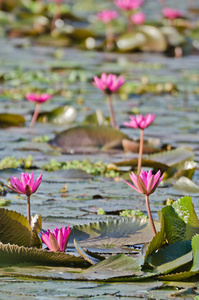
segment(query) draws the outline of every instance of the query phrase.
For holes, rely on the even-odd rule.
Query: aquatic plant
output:
[[[37,94],[33,93],[32,94],[28,93],[26,95],[26,99],[32,102],[35,102],[36,104],[35,110],[30,124],[30,127],[33,127],[37,119],[39,114],[40,108],[41,103],[45,102],[53,97],[52,96],[52,95],[47,94],[45,93],[41,94]]]
[[[142,114],[138,114],[134,117],[135,116],[130,116],[130,122],[124,122],[124,126],[125,125],[131,128],[136,128],[134,129],[141,128],[140,139],[139,155],[138,162],[138,176],[141,170],[142,160],[143,151],[144,137],[144,129],[151,125],[155,118],[155,114],[146,114],[144,117]]]
[[[134,23],[132,24],[138,25],[142,25],[146,20],[146,15],[145,13],[140,11],[141,12],[138,12],[136,13],[131,16],[131,21]]]
[[[168,7],[166,7],[162,9],[162,12],[165,18],[172,20],[178,18],[182,17],[183,16],[183,12],[181,10],[175,9]]]
[[[114,45],[113,44],[113,39],[114,39],[112,31],[111,21],[117,18],[118,18],[119,15],[117,11],[113,10],[105,10],[98,12],[97,17],[99,20],[105,24],[106,36],[107,47],[108,49],[112,49]]]
[[[161,177],[161,173],[160,170],[154,175],[153,175],[151,170],[149,170],[149,172],[142,170],[140,174],[138,175],[134,174],[133,172],[130,174],[129,174],[133,184],[128,183],[130,182],[125,181],[127,184],[139,193],[144,194],[145,196],[147,210],[154,237],[156,235],[156,231],[155,227],[151,213],[149,202],[149,195],[155,192],[156,189],[158,185],[159,185],[163,178],[164,174]]]
[[[143,0],[115,0],[114,2],[117,7],[124,11],[125,11],[127,23],[127,30],[130,31],[131,31],[132,24],[131,19],[132,11],[136,10],[142,6],[144,2]]]
[[[29,224],[31,224],[30,207],[30,195],[36,192],[38,188],[42,181],[42,173],[40,174],[38,178],[34,181],[34,174],[33,171],[31,175],[27,173],[21,173],[20,178],[22,180],[20,180],[14,176],[10,178],[10,182],[11,186],[6,185],[6,187],[12,190],[17,193],[21,194],[25,194],[27,197],[27,217]]]
[[[94,83],[93,81],[94,86],[101,90],[106,94],[107,94],[108,98],[109,107],[111,120],[112,126],[114,128],[116,128],[116,124],[114,112],[112,104],[112,100],[111,96],[113,92],[117,91],[125,82],[121,74],[117,79],[117,76],[114,74],[108,74],[102,73],[100,78],[96,76],[94,76]]]
[[[67,246],[68,241],[72,230],[69,226],[67,228],[62,226],[62,228],[58,229],[57,227],[54,231],[48,230],[40,233],[42,241],[44,242],[51,251],[58,252],[64,252]]]

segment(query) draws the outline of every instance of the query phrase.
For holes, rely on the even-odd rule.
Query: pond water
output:
[[[53,229],[57,227],[81,224],[113,218],[118,218],[114,213],[129,209],[139,209],[146,214],[145,200],[142,194],[138,194],[125,183],[122,179],[117,181],[112,178],[106,178],[72,170],[63,170],[52,172],[41,170],[42,166],[54,159],[60,162],[88,159],[93,162],[100,161],[110,163],[118,162],[139,157],[134,153],[119,151],[78,154],[62,153],[58,148],[52,148],[48,143],[37,143],[32,140],[36,137],[45,135],[52,139],[57,133],[74,126],[81,125],[85,118],[99,108],[105,116],[109,115],[108,104],[103,94],[92,85],[92,77],[103,72],[122,74],[127,82],[141,82],[142,78],[148,78],[149,82],[158,84],[173,83],[179,90],[175,93],[148,93],[138,94],[130,93],[127,98],[123,93],[114,95],[113,101],[117,124],[121,131],[133,139],[139,139],[139,131],[124,127],[123,122],[129,120],[129,114],[136,111],[143,114],[148,113],[156,113],[156,119],[152,126],[145,130],[145,139],[151,141],[157,145],[168,144],[174,147],[190,147],[194,153],[194,161],[199,162],[199,148],[198,93],[194,92],[198,89],[199,71],[198,67],[199,59],[198,54],[192,54],[179,58],[172,58],[159,53],[118,53],[90,51],[74,48],[60,48],[39,46],[27,38],[10,39],[0,37],[0,74],[7,74],[12,78],[0,83],[0,113],[21,113],[25,118],[26,122],[24,127],[11,127],[0,130],[0,159],[10,156],[17,158],[26,157],[31,154],[33,158],[33,165],[37,167],[34,171],[37,177],[43,171],[43,181],[36,194],[31,195],[31,210],[32,214],[42,213],[42,229]],[[0,299],[7,299],[87,299],[133,299],[146,298],[165,299],[175,291],[175,284],[159,282],[136,283],[121,283],[53,281],[48,274],[47,280],[25,278],[12,277],[0,277]],[[52,99],[41,107],[41,111],[49,111],[59,106],[68,105],[73,106],[77,112],[77,116],[71,124],[63,125],[37,122],[33,128],[29,128],[29,123],[35,106],[21,96],[20,89],[26,90],[35,88],[56,91]],[[199,206],[198,199],[199,193],[189,193],[165,185],[159,187],[150,198],[151,209],[154,218],[158,220],[158,211],[165,205],[165,201],[169,198],[176,200],[182,196],[187,194],[191,196],[197,213],[199,216]],[[7,208],[26,215],[26,200],[24,196],[8,192],[4,198],[12,201]],[[0,171],[1,181],[5,184],[10,176],[20,176],[21,168],[14,170],[6,169]],[[151,18],[158,17],[153,11],[154,5],[148,3],[145,9],[149,9]],[[79,75],[73,80],[74,69],[78,73],[83,72],[86,79],[81,81]],[[199,172],[197,168],[192,179],[194,183],[199,184]],[[180,288],[192,289],[195,283],[185,283]],[[176,7],[186,8],[186,0],[181,3],[175,1]],[[102,215],[95,214],[100,207],[108,214]],[[60,191],[67,183],[67,193]],[[19,72],[19,77],[10,73]],[[13,269],[13,274],[21,273]],[[12,270],[8,270],[8,274],[12,274]],[[59,52],[61,57],[57,58]]]

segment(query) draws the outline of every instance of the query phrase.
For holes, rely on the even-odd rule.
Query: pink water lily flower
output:
[[[182,11],[180,10],[167,7],[166,7],[162,9],[162,12],[165,18],[166,17],[167,19],[171,19],[171,20],[182,17],[183,15]]]
[[[44,93],[40,94],[32,93],[33,94],[27,93],[26,96],[27,100],[31,101],[32,102],[41,103],[45,102],[53,97],[52,96],[52,95]]]
[[[126,181],[127,184],[131,187],[138,192],[148,196],[153,193],[156,189],[158,185],[159,185],[163,178],[164,174],[161,177],[161,173],[160,170],[154,175],[153,175],[151,170],[149,170],[149,172],[142,170],[139,175],[134,174],[133,172],[130,174],[129,174],[132,181],[134,185],[133,185]]]
[[[119,15],[117,11],[113,10],[104,10],[100,12],[98,12],[97,17],[99,20],[105,23],[107,23],[114,19],[116,19]]]
[[[101,76],[101,78],[99,78],[96,76],[94,76],[94,83],[93,81],[94,86],[108,94],[110,94],[118,90],[125,82],[121,74],[117,79],[117,76],[114,74],[110,74],[108,75],[104,73],[102,73]]]
[[[48,230],[43,233],[41,231],[41,238],[42,240],[47,246],[51,251],[58,252],[64,252],[67,246],[68,241],[72,230],[69,226],[67,228],[62,226],[62,228],[60,229],[56,228],[54,231]]]
[[[116,6],[123,10],[134,10],[142,6],[144,2],[142,1],[144,0],[115,0],[114,2]]]
[[[133,184],[130,183],[126,181],[125,182],[131,187],[139,193],[144,194],[145,196],[146,205],[147,211],[149,218],[152,230],[154,237],[156,234],[156,229],[153,220],[150,208],[149,201],[149,195],[155,192],[156,189],[158,185],[159,185],[163,178],[164,174],[161,177],[161,173],[160,170],[154,175],[153,176],[151,169],[149,172],[142,170],[137,176],[135,173],[131,172],[130,177],[133,183]]]
[[[22,194],[29,196],[34,193],[35,193],[42,181],[42,173],[40,174],[38,178],[34,181],[34,174],[33,171],[31,175],[27,173],[21,173],[20,178],[21,180],[14,176],[10,178],[10,183],[12,187],[8,186],[7,187],[17,193]]]
[[[137,13],[132,15],[131,17],[131,21],[136,25],[142,25],[146,20],[146,16],[144,12],[139,12]]]
[[[134,117],[135,116],[130,116],[130,122],[124,122],[124,126],[125,125],[129,127],[137,129],[138,128],[144,129],[151,125],[155,118],[155,114],[146,114],[144,117],[142,114],[138,114]]]

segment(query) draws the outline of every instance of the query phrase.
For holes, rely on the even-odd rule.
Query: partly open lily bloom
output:
[[[165,18],[166,17],[168,19],[172,19],[170,20],[183,17],[183,14],[181,10],[171,8],[167,7],[166,7],[162,9],[162,12]]]
[[[164,174],[161,177],[161,173],[160,170],[154,175],[153,175],[151,170],[149,170],[149,172],[142,170],[139,175],[134,174],[133,172],[130,174],[129,174],[133,184],[130,184],[130,183],[126,181],[127,184],[131,187],[138,192],[148,196],[153,193],[156,189],[158,185],[159,185],[163,178]]]
[[[52,231],[50,230],[48,230],[43,233],[41,231],[41,238],[43,243],[45,243],[50,250],[56,252],[64,252],[67,246],[68,241],[72,230],[68,225],[67,229],[66,227],[62,227],[61,229],[56,229]]]
[[[114,2],[116,6],[123,10],[134,10],[142,6],[143,4],[143,0],[115,0]]]
[[[110,74],[108,75],[104,73],[101,76],[101,78],[99,78],[96,76],[94,76],[94,80],[93,84],[99,89],[110,95],[112,93],[119,89],[125,82],[121,74],[117,79],[117,76],[114,74]]]
[[[104,23],[108,23],[112,20],[117,18],[119,15],[117,11],[113,10],[104,10],[102,11],[97,14],[97,18]]]
[[[40,174],[38,178],[34,181],[34,174],[33,171],[31,175],[27,173],[21,173],[20,178],[22,180],[20,180],[14,176],[10,178],[10,182],[11,186],[6,186],[10,189],[20,194],[24,194],[28,196],[29,196],[34,193],[35,193],[41,183],[42,179],[42,173]]]
[[[132,15],[131,17],[131,21],[136,25],[142,25],[146,20],[146,16],[144,12],[139,12],[137,13]]]
[[[27,100],[32,101],[30,102],[42,103],[52,98],[53,96],[49,94],[43,93],[44,94],[39,94],[31,93],[33,94],[27,93],[26,96]]]
[[[135,116],[130,116],[130,122],[124,122],[124,126],[125,125],[129,127],[137,129],[138,128],[144,129],[151,125],[151,124],[154,120],[155,118],[155,114],[146,114],[144,117],[142,114],[138,114],[134,117]]]

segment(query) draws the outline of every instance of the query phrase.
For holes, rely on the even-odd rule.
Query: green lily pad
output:
[[[179,201],[174,202],[172,206],[167,206],[162,209],[163,217],[164,217],[165,227],[166,236],[169,243],[170,244],[184,240],[191,240],[191,239],[195,234],[199,233],[199,221],[198,219],[192,203],[191,197],[184,197],[177,200]]]
[[[24,126],[25,122],[25,118],[23,116],[16,114],[4,113],[0,113],[0,128],[13,127],[11,126],[18,127]]]
[[[151,241],[153,236],[149,220],[147,219],[139,218],[133,217],[135,218],[125,218],[112,220],[104,222],[98,222],[92,223],[85,225],[80,225],[74,226],[70,237],[69,241],[71,241],[75,238],[80,246],[88,248],[93,248],[104,249],[111,249],[113,253],[115,250],[120,251],[116,248],[128,245],[141,244],[146,243]],[[159,224],[155,221],[156,228],[159,229]]]
[[[129,276],[135,276],[135,275],[139,276],[143,274],[142,270],[141,272],[141,267],[137,259],[130,257],[127,256],[123,254],[119,254],[105,260],[87,269],[83,274],[89,280],[105,280],[105,279]]]
[[[175,27],[171,26],[164,26],[166,27],[161,27],[161,29],[160,29],[164,35],[166,39],[167,40],[169,45],[174,46],[178,46],[184,43],[186,40],[184,36],[184,35],[181,34]]]
[[[95,125],[104,126],[108,126],[110,122],[110,118],[107,118],[105,117],[100,109],[97,109],[96,112],[93,113],[87,116],[84,121],[83,124],[88,125],[88,124]]]
[[[32,230],[26,217],[14,211],[1,208],[0,211],[0,241],[4,244],[15,244],[19,246],[32,247],[36,247],[40,248],[41,246],[41,241],[38,236],[37,233],[36,229]],[[35,228],[39,226],[37,224],[37,226]]]
[[[137,32],[130,33],[126,33],[118,38],[117,42],[117,46],[120,51],[129,51],[134,50],[139,48],[147,42],[147,38],[145,34],[141,33],[136,31]]]
[[[178,179],[182,177],[186,177],[190,179],[193,177],[195,171],[197,166],[197,162],[193,161],[183,161],[182,163],[178,163],[170,167],[165,171],[164,180],[165,180],[168,178],[173,177],[174,179]]]
[[[193,181],[186,177],[182,177],[178,179],[173,186],[173,188],[182,192],[183,193],[189,194],[190,193],[197,193],[195,194],[199,193],[199,186],[193,182]]]
[[[79,126],[77,127],[68,129],[64,131],[59,134],[52,140],[50,141],[50,145],[59,147],[67,152],[92,152],[102,150],[106,151],[113,149],[122,149],[122,139],[129,137],[118,130],[104,126]]]
[[[161,31],[158,27],[147,25],[141,25],[143,26],[139,26],[138,31],[141,33],[145,34],[146,38],[146,44],[145,42],[142,46],[141,44],[140,50],[145,51],[160,52],[164,52],[167,48],[167,43],[165,38]]]
[[[68,124],[74,121],[74,120],[76,116],[76,110],[74,107],[68,106],[63,106],[65,107],[60,107],[56,108],[49,112],[43,112],[39,114],[38,121],[41,122],[45,123],[50,122],[56,124]]]
[[[34,248],[30,248],[22,246],[20,247],[16,245],[4,244],[0,243],[0,257],[1,255],[0,267],[16,265],[17,264],[26,262],[33,265],[39,264],[49,266],[57,266],[70,267],[68,266],[77,267],[88,267],[90,264],[83,259],[83,258],[71,255],[64,252],[53,252],[41,249]]]
[[[165,38],[163,34],[159,28],[153,26],[147,25],[143,25],[138,27],[136,31],[129,33],[127,33],[119,37],[117,41],[117,45],[119,50],[124,51],[128,51],[132,50],[139,49],[143,51],[164,52],[167,48],[167,43]]]

